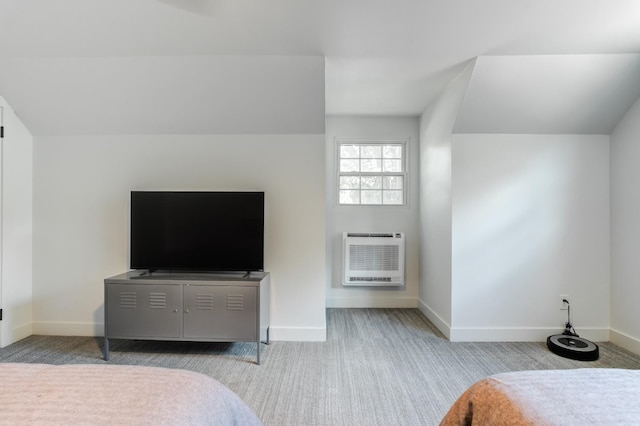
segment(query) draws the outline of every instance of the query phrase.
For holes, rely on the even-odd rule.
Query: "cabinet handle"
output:
[[[173,310],[174,313],[178,313],[179,309],[178,310],[177,308]]]
[[[189,313],[189,309],[185,309],[184,313],[185,311],[185,313]]]

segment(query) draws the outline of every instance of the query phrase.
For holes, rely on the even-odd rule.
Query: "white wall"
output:
[[[543,340],[549,335],[562,331],[567,318],[566,311],[560,311],[562,293],[569,295],[573,323],[581,336],[597,341],[608,340],[609,312],[609,137],[577,135],[454,135],[452,146],[452,211],[452,321],[451,340]]]
[[[2,186],[0,190],[0,214],[2,222],[2,262],[0,266],[1,280],[1,306],[3,310],[3,318],[0,323],[1,327],[0,346],[3,347],[32,334],[31,322],[32,318],[32,254],[33,244],[32,211],[33,183],[32,179],[33,165],[33,138],[21,121],[4,99],[0,96],[0,105],[3,109],[5,133],[3,143],[0,167]]]
[[[421,248],[420,271],[419,308],[436,326],[441,331],[449,338],[451,323],[452,290],[451,285],[451,217],[452,213],[451,200],[452,185],[451,180],[451,132],[474,65],[472,60],[463,71],[446,89],[432,106],[421,116],[420,123],[420,244]]]
[[[128,270],[128,233],[129,191],[136,190],[262,190],[266,193],[265,215],[265,269],[271,273],[271,337],[275,340],[324,340],[326,336],[325,313],[325,281],[324,140],[323,135],[237,135],[165,136],[97,136],[43,137],[35,139],[34,270],[34,334],[99,335],[103,333],[103,278]]]
[[[417,307],[419,270],[418,201],[418,135],[419,123],[417,117],[367,117],[333,116],[326,119],[326,194],[325,199],[327,214],[326,239],[327,253],[327,307]],[[338,206],[336,200],[336,138],[368,140],[409,140],[408,149],[408,202],[406,206]],[[342,232],[404,232],[406,244],[406,261],[405,286],[396,288],[348,287],[342,285]]]
[[[640,192],[637,187],[640,180],[640,142],[640,101],[637,101],[618,124],[611,136],[611,252],[612,256],[611,269],[611,341],[636,353],[640,353],[640,323],[638,313],[638,302],[640,298],[640,263],[637,256],[640,251]]]

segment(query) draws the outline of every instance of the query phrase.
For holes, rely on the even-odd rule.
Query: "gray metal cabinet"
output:
[[[225,342],[257,342],[257,363],[260,364],[260,344],[269,342],[269,329],[270,277],[268,273],[252,273],[248,276],[235,275],[160,273],[147,274],[141,271],[131,271],[104,280],[105,288],[105,322],[104,359],[109,360],[109,339],[161,340]]]
[[[180,338],[180,325],[181,303],[180,286],[165,284],[157,284],[139,285],[111,283],[106,287],[106,306],[107,310],[105,318],[108,323],[109,336],[141,339],[148,338]]]
[[[232,286],[187,285],[183,287],[184,301],[184,318],[183,334],[185,338],[196,339],[209,339],[256,340],[258,332],[256,325],[259,313],[257,308],[258,294],[256,287]]]

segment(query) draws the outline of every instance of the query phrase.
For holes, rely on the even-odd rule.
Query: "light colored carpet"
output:
[[[469,386],[487,375],[522,370],[583,368],[588,367],[640,369],[640,357],[609,343],[600,344],[600,360],[593,362],[574,361],[560,357],[547,350],[545,343],[451,343],[442,336],[417,309],[328,309],[328,342],[273,342],[264,348],[261,366],[255,365],[255,344],[235,343],[186,343],[112,340],[110,364],[143,365],[186,369],[206,374],[220,381],[239,395],[267,425],[437,425],[455,399]],[[102,338],[32,336],[0,350],[0,361],[61,364],[76,363],[102,363]]]

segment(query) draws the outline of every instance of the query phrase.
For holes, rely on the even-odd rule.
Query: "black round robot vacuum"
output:
[[[560,334],[547,337],[547,346],[552,352],[560,356],[573,359],[585,361],[596,361],[599,357],[599,349],[598,345],[588,340],[581,338],[576,335],[570,335]]]
[[[570,321],[570,312],[568,306],[568,319],[565,330],[562,334],[552,335],[547,338],[547,346],[552,352],[560,356],[572,359],[586,361],[596,361],[599,357],[599,349],[598,345],[586,339],[580,337],[576,334]],[[569,306],[568,300],[563,300]]]

